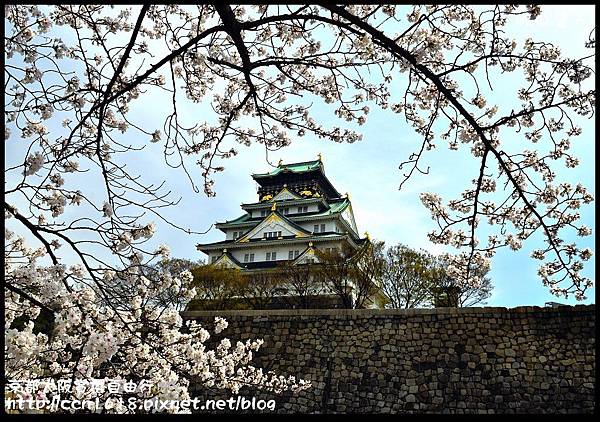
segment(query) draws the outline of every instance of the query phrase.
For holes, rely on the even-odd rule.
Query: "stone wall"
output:
[[[525,307],[513,308],[448,308],[405,310],[295,310],[190,312],[183,316],[205,322],[211,328],[215,315],[226,317],[230,325],[222,334],[233,340],[261,337],[265,342],[255,357],[254,364],[265,369],[310,380],[313,388],[296,395],[285,394],[280,396],[241,391],[240,396],[275,399],[279,413],[364,413],[368,412],[501,413],[590,413],[595,408],[595,305],[554,308]],[[198,397],[229,398],[229,393],[216,394],[196,391]]]

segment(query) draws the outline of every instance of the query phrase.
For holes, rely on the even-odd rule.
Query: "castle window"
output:
[[[321,224],[320,227],[320,232],[325,232],[325,228],[326,226],[325,224]]]
[[[213,256],[211,262],[214,263],[215,263],[218,258],[218,256]]]
[[[276,259],[276,252],[267,252],[266,255],[266,261],[275,261]]]
[[[288,255],[288,259],[291,260],[297,258],[299,255],[299,250],[290,250]]]
[[[308,212],[308,206],[299,206],[297,212],[300,213],[304,213]]]
[[[265,217],[267,212],[266,210],[261,210],[261,217]]]
[[[244,255],[244,261],[245,263],[250,262],[254,262],[254,253],[250,253],[249,255],[248,253]]]
[[[314,228],[313,232],[315,233],[318,233],[319,231],[319,226],[317,223],[315,226],[314,224]]]
[[[284,208],[283,210],[283,214],[286,215],[289,213],[289,208]]]

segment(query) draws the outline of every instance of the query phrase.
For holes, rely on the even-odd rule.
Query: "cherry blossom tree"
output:
[[[467,307],[476,306],[482,306],[486,304],[486,300],[492,295],[493,285],[492,280],[486,275],[489,271],[489,267],[479,269],[480,284],[474,285],[459,285],[447,275],[447,261],[453,258],[446,255],[441,255],[436,257],[430,257],[431,261],[431,273],[432,278],[431,293],[435,304],[437,300],[437,307],[441,303],[445,302],[445,306]],[[472,270],[477,272],[477,269]]]
[[[262,144],[268,152],[289,145],[292,139],[310,134],[337,142],[360,141],[359,129],[373,106],[391,110],[413,127],[419,140],[415,151],[402,163],[401,188],[416,173],[428,173],[420,163],[429,150],[443,146],[473,158],[480,170],[458,199],[445,199],[433,192],[420,196],[439,228],[429,234],[431,241],[460,248],[448,268],[449,276],[466,285],[480,282],[474,268],[484,268],[500,247],[518,250],[526,240],[540,232],[546,246],[530,253],[541,262],[538,276],[554,294],[582,298],[593,282],[580,273],[593,251],[565,241],[571,233],[588,237],[592,230],[579,223],[578,208],[594,200],[584,185],[560,181],[556,169],[576,167],[579,161],[570,151],[572,139],[581,135],[580,121],[594,116],[593,54],[571,59],[544,40],[514,41],[504,29],[508,22],[524,14],[534,21],[542,10],[539,6],[432,6],[356,5],[234,6],[218,3],[213,5],[112,7],[100,5],[5,5],[5,140],[9,153],[5,170],[5,219],[11,230],[26,234],[37,246],[27,248],[23,236],[6,231],[5,263],[7,374],[14,378],[52,375],[144,377],[169,381],[160,394],[185,394],[188,375],[235,389],[245,380],[281,389],[288,384],[244,367],[256,342],[231,348],[226,344],[212,354],[201,347],[208,332],[192,323],[186,328],[175,310],[153,313],[151,296],[164,287],[182,286],[182,296],[192,299],[189,272],[148,279],[140,269],[169,256],[168,246],[146,248],[156,229],[155,219],[188,233],[197,233],[163,217],[162,210],[178,202],[163,184],[154,185],[128,170],[127,162],[160,144],[166,166],[181,169],[197,192],[200,182],[206,195],[214,195],[214,174],[224,170],[222,163],[238,153],[238,145]],[[150,93],[160,93],[165,121],[149,128],[134,111]],[[524,82],[507,104],[487,104],[486,91],[501,87],[504,75],[521,74]],[[311,107],[317,100],[331,107],[342,122],[338,127],[318,122]],[[40,309],[55,316],[52,333],[33,332]],[[130,279],[136,288],[123,297],[110,289],[115,279]],[[211,105],[212,115],[183,116],[182,105]],[[18,316],[29,319],[22,329],[10,327]],[[494,233],[481,240],[482,220]],[[200,169],[201,181],[194,177],[193,165]],[[591,33],[588,46],[596,44]]]

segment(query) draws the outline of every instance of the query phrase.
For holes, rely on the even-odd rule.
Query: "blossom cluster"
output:
[[[22,238],[7,231],[6,236],[8,242],[6,280],[19,290],[7,290],[5,306],[5,374],[9,379],[34,379],[40,382],[50,382],[55,378],[73,377],[74,381],[94,379],[145,379],[153,388],[135,393],[142,398],[156,397],[181,400],[189,398],[190,381],[238,392],[241,387],[248,386],[278,393],[287,390],[297,391],[309,387],[310,383],[295,378],[267,373],[250,365],[253,355],[262,345],[262,340],[249,340],[233,344],[229,339],[222,339],[214,350],[207,349],[206,342],[211,336],[208,330],[193,320],[184,321],[176,308],[156,308],[153,299],[160,292],[177,285],[181,299],[189,300],[197,294],[190,284],[193,278],[188,270],[177,277],[169,274],[151,280],[139,274],[133,269],[125,273],[106,272],[104,278],[89,287],[64,283],[71,277],[82,278],[86,272],[79,266],[68,268],[62,265],[46,267],[37,264],[38,259],[45,254],[28,248]],[[127,300],[106,302],[107,287],[116,283],[129,286]],[[78,400],[100,397],[104,401],[110,397],[110,391],[103,392],[91,389],[70,392]],[[221,333],[229,325],[224,319],[216,317],[214,333]],[[40,331],[36,324],[42,316],[47,320],[51,314],[51,328]],[[45,306],[38,306],[20,291],[27,292]],[[30,261],[26,264],[20,264],[14,256],[26,256]],[[51,399],[53,392],[41,392],[41,399]],[[116,408],[111,411],[130,411],[126,408]],[[24,324],[15,322],[24,319]]]

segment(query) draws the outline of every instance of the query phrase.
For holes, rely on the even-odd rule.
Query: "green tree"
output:
[[[192,300],[188,306],[188,310],[218,310],[239,307],[239,303],[242,296],[244,284],[244,278],[240,270],[221,266],[209,265],[200,265],[191,271],[194,278],[193,284],[197,292],[196,297]]]
[[[317,270],[317,264],[308,262],[303,264],[296,264],[290,263],[282,267],[281,277],[287,288],[287,293],[291,296],[288,296],[287,303],[290,307],[296,307],[306,309],[313,307],[315,297],[323,292],[323,283],[320,282]]]
[[[354,252],[350,247],[344,246],[339,250],[335,249],[330,252],[317,249],[315,249],[315,255],[319,262],[317,272],[317,276],[325,288],[340,298],[342,308],[353,308],[351,272],[352,264],[350,259]]]
[[[387,307],[392,308],[443,307],[465,307],[485,304],[493,289],[490,278],[485,276],[489,271],[489,266],[472,266],[471,271],[477,283],[471,282],[470,284],[460,283],[450,275],[448,270],[453,262],[451,256],[446,254],[437,256],[423,250],[418,250],[399,244],[388,249],[385,255],[382,289],[390,301]]]
[[[381,287],[381,281],[385,266],[385,261],[383,252],[385,245],[384,241],[368,240],[357,252],[351,259],[352,266],[351,267],[350,277],[353,283],[353,308],[363,308],[372,303]]]
[[[366,307],[379,289],[381,275],[383,271],[383,258],[382,253],[384,242],[369,240],[356,251],[348,246],[343,246],[340,250],[334,249],[330,252],[316,249],[315,253],[320,263],[317,270],[318,276],[325,288],[338,296],[344,308],[356,309]]]
[[[285,291],[284,285],[279,271],[266,271],[264,272],[259,272],[243,274],[241,287],[240,291],[246,305],[251,309],[267,309],[273,306],[274,299]]]
[[[422,250],[416,250],[401,244],[389,248],[385,255],[385,263],[383,272],[382,287],[384,292],[388,297],[390,301],[387,306],[390,308],[411,308],[431,306],[433,298],[432,295],[432,288],[434,281],[433,273],[431,270],[432,258],[430,254]]]

